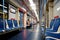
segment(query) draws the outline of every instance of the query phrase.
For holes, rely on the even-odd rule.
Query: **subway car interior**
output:
[[[60,0],[0,0],[0,40],[60,40]]]

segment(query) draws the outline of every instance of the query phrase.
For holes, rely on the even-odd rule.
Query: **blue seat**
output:
[[[57,39],[47,38],[44,40],[55,40]]]
[[[22,21],[20,21],[20,28],[23,28],[24,26]]]
[[[49,36],[44,39],[46,40],[60,40],[60,39],[52,37],[49,37]]]
[[[55,19],[52,19],[50,23],[50,27],[45,29],[47,30],[45,31],[47,31],[51,30],[55,21]],[[44,32],[44,27],[41,27],[42,32]]]
[[[57,32],[60,25],[60,18],[56,19],[53,30],[48,32],[49,31],[45,32],[45,36],[49,36],[60,39],[60,33],[55,33]],[[53,31],[53,32],[52,33],[52,31]]]
[[[50,27],[48,28],[45,29],[48,30],[52,29],[55,19],[52,19],[50,23]]]
[[[47,31],[50,32],[57,32],[58,29],[60,24],[60,18],[57,18],[57,20],[56,18],[53,26],[53,30],[46,30],[47,33]]]
[[[18,25],[17,20],[13,20],[13,21],[15,28],[19,28]]]
[[[60,39],[60,33],[56,33],[46,32],[47,33],[46,36],[48,36]]]
[[[9,28],[4,29],[8,31],[9,31],[13,29],[13,25],[12,20],[6,20],[7,22],[5,23],[7,23]]]
[[[3,32],[4,28],[4,20],[0,20],[0,32]]]

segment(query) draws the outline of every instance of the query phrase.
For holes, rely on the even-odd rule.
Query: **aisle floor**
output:
[[[19,32],[14,32],[13,34],[8,34],[9,36],[7,36],[5,34],[6,37],[5,40],[42,40],[42,38],[41,37],[42,35],[41,35],[40,27],[39,24],[35,25],[34,28],[30,28],[30,29],[25,29]],[[10,37],[9,37],[10,36]]]

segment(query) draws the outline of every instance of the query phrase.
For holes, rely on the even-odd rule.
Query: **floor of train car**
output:
[[[34,24],[34,28],[25,29],[21,31],[16,31],[8,33],[4,35],[0,35],[0,40],[44,40],[42,37],[39,24],[35,25]]]

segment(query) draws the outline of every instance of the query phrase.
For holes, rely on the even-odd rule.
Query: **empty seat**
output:
[[[51,30],[53,26],[55,19],[52,19],[50,23],[50,27],[48,28],[45,29],[47,30]]]
[[[44,39],[46,40],[60,40],[60,39],[52,37],[49,37],[49,36]]]
[[[8,25],[5,30],[10,30],[14,29],[13,26],[12,20],[6,20],[6,24]]]
[[[45,29],[47,30],[46,31],[52,30],[54,22],[55,22],[55,19],[52,19],[50,23],[50,27]],[[41,27],[42,32],[44,32],[45,28],[44,30],[44,27]]]
[[[4,25],[4,20],[0,20],[0,32],[3,32],[4,31],[5,23]]]
[[[56,19],[55,24],[54,24],[53,30],[50,31],[48,32],[49,31],[45,32],[46,38],[47,36],[54,37],[54,38],[57,38],[60,39],[60,32],[59,32],[60,30],[59,30],[60,27],[59,26],[60,26],[60,18]],[[58,30],[59,30],[59,31]],[[53,31],[53,32],[52,32]],[[49,39],[49,38],[48,39]]]
[[[55,33],[47,32],[46,36],[48,36],[60,39],[60,33]]]
[[[55,19],[52,19],[50,23],[50,27],[45,29],[47,30],[46,31],[52,30],[54,22],[55,22]],[[44,32],[45,28],[44,30],[44,27],[41,27],[42,32]]]
[[[57,32],[58,29],[60,24],[60,18],[56,18],[58,19],[55,19],[55,21],[52,28],[54,28],[52,30],[48,30],[48,32]],[[47,30],[46,31],[47,33]]]
[[[20,28],[23,28],[24,26],[22,21],[21,20],[19,26],[20,24]]]
[[[17,21],[18,20],[13,20],[13,23],[15,27],[13,28],[19,28]]]

